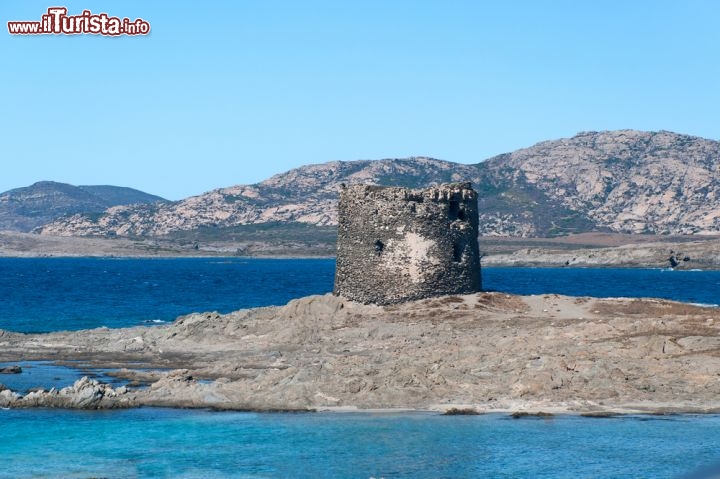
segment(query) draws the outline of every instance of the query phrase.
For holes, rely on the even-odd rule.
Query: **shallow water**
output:
[[[61,477],[92,477],[132,478],[151,477],[202,478],[246,477],[251,478],[285,477],[302,478],[335,477],[354,478],[453,478],[478,477],[501,478],[600,478],[633,477],[672,478],[720,459],[720,416],[629,417],[601,419],[561,416],[549,419],[513,419],[498,415],[448,417],[425,413],[399,414],[312,413],[286,414],[220,413],[146,408],[126,411],[99,412],[0,410],[0,423],[12,422],[13,428],[4,428],[0,449],[0,478]]]
[[[22,361],[9,363],[0,363],[0,368],[8,366],[21,366],[22,372],[18,374],[0,374],[0,384],[18,393],[25,394],[31,389],[40,388],[47,390],[53,388],[60,389],[71,385],[76,381],[84,376],[110,384],[114,387],[125,385],[126,381],[106,374],[112,370],[81,367],[80,365],[74,366],[57,365],[47,361]]]

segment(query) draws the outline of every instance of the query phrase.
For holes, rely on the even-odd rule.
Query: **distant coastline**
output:
[[[552,238],[522,238],[480,237],[480,246],[483,266],[524,267],[633,267],[716,270],[720,268],[720,236],[670,236],[626,235],[603,233],[591,233]],[[180,242],[171,240],[146,238],[142,239],[77,237],[62,237],[13,232],[0,232],[0,257],[116,257],[139,258],[214,257],[281,258],[334,258],[334,242],[325,242],[312,244],[277,240],[259,241],[240,241]]]

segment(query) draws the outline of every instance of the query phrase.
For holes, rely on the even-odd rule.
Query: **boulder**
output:
[[[22,373],[22,369],[20,366],[14,365],[13,366],[9,366],[3,367],[0,368],[0,374],[18,374]]]

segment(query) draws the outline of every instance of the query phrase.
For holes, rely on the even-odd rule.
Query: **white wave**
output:
[[[720,307],[720,305],[719,304],[703,303],[688,303],[691,305],[699,307],[712,308],[716,308]]]

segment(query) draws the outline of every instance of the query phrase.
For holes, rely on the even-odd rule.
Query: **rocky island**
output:
[[[35,391],[23,396],[8,390],[0,392],[0,407],[38,407],[121,408],[143,406],[192,407],[247,410],[343,410],[388,408],[418,409],[603,414],[642,412],[720,412],[720,317],[718,310],[661,300],[572,298],[553,295],[521,297],[496,292],[438,297],[385,306],[366,305],[330,295],[301,298],[284,306],[244,310],[224,315],[205,313],[180,317],[172,325],[40,334],[0,333],[0,361],[48,360],[111,369],[138,386],[115,388],[84,379],[66,390]]]
[[[23,334],[0,331],[0,362],[43,360],[108,370],[132,383],[116,388],[85,377],[67,388],[31,391],[25,395],[0,387],[0,407],[125,408],[143,406],[191,407],[245,410],[365,410],[404,408],[472,413],[495,411],[531,414],[567,412],[594,415],[626,413],[720,412],[720,317],[718,309],[650,299],[606,299],[565,297],[556,295],[521,296],[479,291],[479,276],[465,273],[478,265],[477,245],[468,242],[476,237],[477,219],[473,191],[464,183],[437,186],[424,191],[356,187],[342,194],[341,211],[349,220],[341,230],[336,295],[312,296],[291,301],[285,306],[248,309],[228,314],[206,313],[183,316],[170,325],[38,334]],[[430,210],[435,223],[415,225]],[[373,217],[376,225],[355,228]]]

